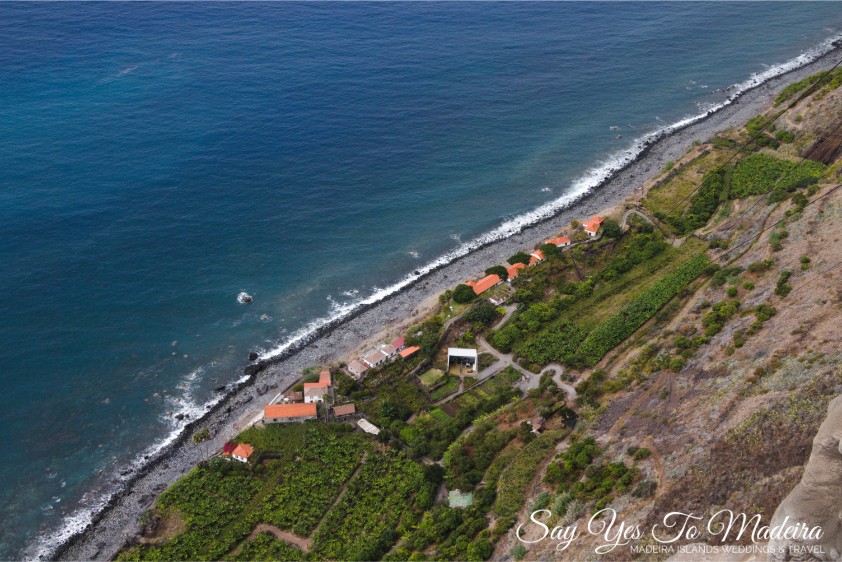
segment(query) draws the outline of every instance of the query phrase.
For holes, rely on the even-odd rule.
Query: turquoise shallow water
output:
[[[842,17],[836,4],[559,4],[43,4],[1,3],[0,8],[0,306],[0,378],[7,398],[0,412],[0,436],[6,450],[0,462],[0,558],[14,557],[40,532],[47,533],[112,480],[114,469],[178,428],[168,413],[199,413],[215,387],[236,379],[249,349],[271,350],[311,321],[388,285],[467,240],[559,197],[638,136],[699,111],[726,96],[716,91],[793,57],[838,30]],[[252,306],[239,306],[234,297],[244,289],[256,297]]]

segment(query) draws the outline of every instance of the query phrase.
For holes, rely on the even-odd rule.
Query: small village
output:
[[[362,416],[353,402],[337,403],[331,370],[325,369],[319,372],[317,381],[300,382],[277,394],[264,406],[262,418],[254,423],[264,425],[303,422],[317,420],[353,424],[358,430],[376,437],[382,432],[378,427]],[[587,220],[572,223],[575,241],[565,234],[547,240],[538,248],[529,253],[523,252],[523,261],[497,266],[506,270],[505,281],[501,274],[491,273],[477,279],[467,279],[463,285],[472,289],[474,297],[486,296],[491,289],[512,281],[527,267],[537,265],[545,260],[546,244],[555,247],[556,251],[597,240],[600,236],[600,229],[605,219],[599,216],[594,216]],[[464,386],[463,378],[470,377],[469,387],[501,371],[499,363],[494,370],[481,368],[479,351],[475,348],[448,347],[444,371],[434,367],[417,374],[422,384],[432,390],[437,388],[436,383],[452,375],[460,379],[459,389]],[[422,348],[416,345],[406,345],[407,336],[400,336],[371,349],[340,366],[339,371],[358,381],[364,378],[368,372],[393,361],[410,361]],[[244,463],[249,463],[256,451],[249,443],[227,442],[221,452],[221,457]],[[459,508],[469,507],[473,502],[473,495],[456,489],[448,491],[447,502],[449,506]],[[544,419],[537,415],[528,422],[535,434],[542,432]],[[502,306],[507,299],[508,290],[487,299],[494,306]],[[575,398],[574,388],[559,381],[563,389]],[[448,401],[447,395],[441,402]],[[449,320],[457,320],[458,315]]]

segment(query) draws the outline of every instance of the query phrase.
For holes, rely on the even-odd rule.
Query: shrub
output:
[[[460,284],[454,289],[453,294],[453,300],[458,303],[462,304],[466,304],[472,302],[476,298],[476,294],[472,288],[464,284]]]
[[[610,218],[604,220],[601,226],[603,231],[603,235],[609,238],[619,238],[622,234],[622,230],[618,222]]]
[[[738,293],[738,289],[737,288],[732,286],[733,287],[729,287],[727,291],[727,295],[732,298],[736,297]]]
[[[502,280],[506,280],[508,277],[508,272],[505,266],[500,265],[496,265],[485,270],[485,275],[498,275]]]
[[[517,263],[522,263],[529,266],[530,258],[529,254],[522,252],[518,252],[512,256],[507,260],[509,264],[513,265]]]
[[[463,315],[463,320],[484,326],[490,325],[498,316],[498,312],[495,306],[489,301],[484,299],[475,304]]]
[[[775,294],[783,298],[787,296],[791,292],[792,288],[788,281],[792,274],[789,270],[785,270],[780,273],[779,278],[777,282],[775,290]]]
[[[211,436],[208,428],[202,428],[197,431],[193,434],[192,439],[195,444],[198,444],[203,442],[209,440]]]

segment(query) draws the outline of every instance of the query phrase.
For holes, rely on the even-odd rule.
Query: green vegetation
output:
[[[489,268],[485,270],[485,275],[498,275],[502,280],[506,280],[508,277],[508,273],[507,268],[501,265],[497,265]]]
[[[284,467],[281,483],[266,496],[261,514],[262,521],[290,530],[300,535],[308,535],[322,518],[338,494],[340,487],[352,474],[366,448],[365,443],[358,435],[338,435],[314,430],[308,432],[294,462],[289,463]]]
[[[621,311],[601,324],[590,333],[581,344],[579,354],[585,364],[592,365],[598,361],[610,350],[628,337],[648,320],[664,305],[704,272],[710,263],[706,256],[702,254],[685,262],[675,271],[667,275],[651,287],[643,292]]]
[[[456,303],[465,304],[472,302],[476,297],[476,295],[473,289],[467,285],[461,284],[454,289],[453,294],[453,299]]]
[[[358,475],[349,485],[341,500],[327,515],[313,538],[313,552],[321,557],[332,560],[378,560],[385,554],[398,538],[396,530],[404,512],[411,509],[414,494],[422,486],[424,478],[420,467],[401,453],[389,452],[371,457],[363,465]]]
[[[512,383],[520,378],[520,373],[510,366],[499,374],[463,393],[442,408],[448,415],[447,420],[428,414],[420,414],[412,424],[393,425],[393,430],[399,434],[401,441],[408,446],[408,453],[415,458],[427,455],[435,459],[440,458],[448,447],[473,420],[482,415],[493,411],[520,395],[520,391],[512,387]]]
[[[293,562],[310,560],[313,558],[308,554],[290,545],[284,541],[277,539],[269,533],[259,533],[255,538],[244,542],[241,548],[233,558],[236,561],[249,562],[254,561]]]
[[[202,428],[195,432],[192,437],[193,444],[199,444],[210,439],[211,436],[208,428]]]
[[[704,333],[706,337],[711,337],[719,333],[723,328],[725,323],[739,311],[741,304],[738,300],[725,300],[717,303],[713,305],[711,311],[706,314],[702,320],[702,324],[705,329]]]
[[[464,313],[462,317],[466,322],[470,322],[481,327],[487,327],[499,318],[499,313],[496,307],[489,301],[484,299],[472,306],[469,310]]]
[[[512,256],[507,260],[510,265],[513,265],[517,263],[521,263],[525,265],[529,265],[530,257],[526,252],[518,252]]]
[[[430,396],[430,400],[433,402],[437,402],[456,392],[459,388],[460,380],[458,376],[447,376],[444,382],[431,391]]]
[[[792,286],[788,282],[792,274],[789,270],[785,270],[780,273],[777,283],[776,282],[775,294],[783,298],[787,296],[792,290]]]
[[[636,468],[630,468],[621,462],[594,464],[594,460],[601,455],[601,451],[591,436],[571,443],[567,450],[560,454],[557,461],[548,466],[546,481],[558,486],[560,490],[569,494],[569,498],[584,501],[594,501],[594,509],[601,509],[613,500],[616,495],[628,492],[633,484],[640,478],[640,471]],[[641,460],[649,456],[649,450],[634,448],[633,459]]]
[[[524,503],[525,491],[534,479],[542,460],[548,457],[554,449],[557,442],[563,438],[566,432],[557,430],[544,432],[522,448],[515,456],[510,465],[503,470],[497,490],[497,496],[494,506],[495,512],[503,518],[510,518],[516,515]],[[494,531],[499,532],[500,528]]]
[[[786,198],[787,194],[798,188],[817,182],[825,169],[825,165],[821,163],[807,160],[799,164],[785,160],[778,159],[763,153],[754,153],[741,160],[735,167],[731,180],[729,192],[729,198],[741,198],[773,192],[771,197],[772,201],[779,201]]]
[[[425,386],[430,387],[442,378],[444,374],[440,369],[432,368],[427,371],[418,377]]]
[[[838,68],[833,71],[825,75],[824,72],[813,74],[797,82],[788,85],[781,90],[775,101],[776,106],[782,104],[817,82],[817,88],[821,88],[820,92],[826,93],[826,92],[836,88],[842,83],[842,68]]]
[[[676,229],[677,234],[684,234],[692,232],[706,225],[716,212],[720,204],[728,196],[728,187],[730,183],[730,173],[725,169],[719,168],[705,175],[698,191],[692,196],[686,209],[682,215],[669,215],[665,220]]]

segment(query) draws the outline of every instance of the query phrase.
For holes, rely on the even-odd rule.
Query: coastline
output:
[[[376,302],[361,305],[344,317],[327,323],[270,358],[246,367],[246,374],[206,415],[186,426],[183,432],[123,483],[124,489],[116,493],[85,528],[74,529],[41,555],[64,559],[111,558],[134,533],[138,516],[153,503],[158,493],[192,468],[202,457],[202,449],[192,445],[189,438],[195,426],[209,427],[215,435],[207,447],[215,450],[235,434],[233,424],[254,410],[273,388],[283,389],[299,378],[301,370],[314,364],[334,362],[344,358],[381,330],[396,330],[399,324],[414,317],[420,306],[445,289],[452,287],[493,264],[503,261],[517,251],[541,241],[574,218],[580,218],[619,204],[637,190],[667,162],[681,156],[694,140],[704,140],[724,128],[743,123],[767,105],[783,84],[829,67],[842,58],[838,42],[836,47],[813,61],[779,75],[739,94],[734,101],[646,145],[632,161],[610,173],[609,178],[564,208],[507,237],[482,244],[463,256],[434,268],[395,292]]]

